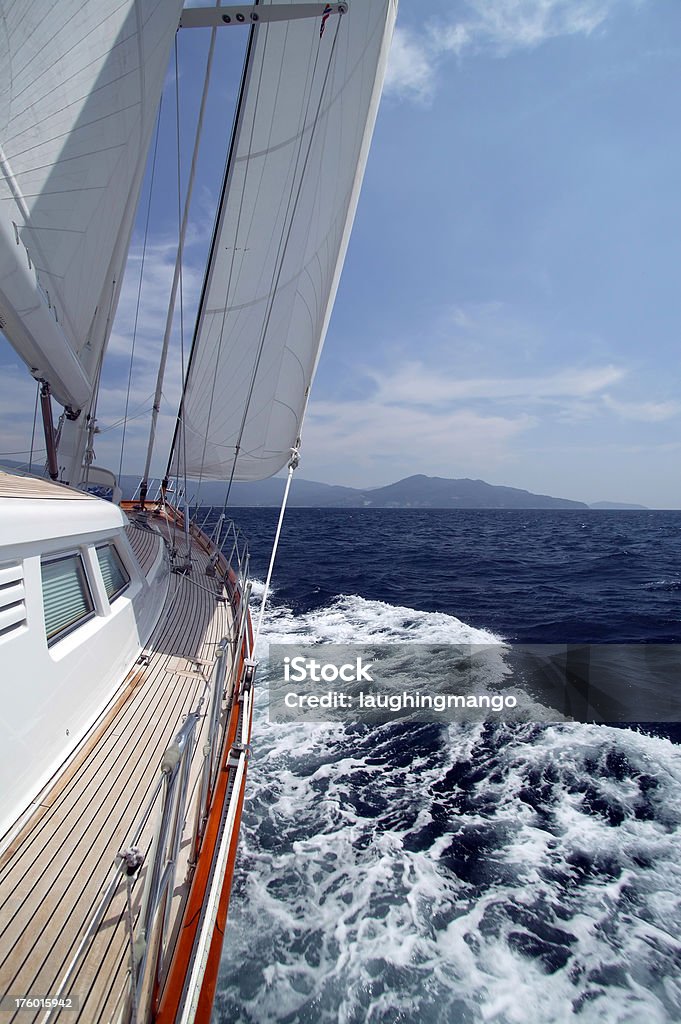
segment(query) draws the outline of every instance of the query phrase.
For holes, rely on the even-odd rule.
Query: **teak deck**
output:
[[[189,576],[171,574],[168,595],[159,623],[141,661],[129,673],[115,701],[34,808],[24,828],[0,856],[0,997],[54,997],[113,873],[116,858],[139,819],[158,779],[162,757],[182,722],[204,695],[202,729],[206,723],[210,673],[216,645],[232,628],[232,613],[221,583],[204,575],[208,555],[192,540],[193,573]],[[88,1022],[115,1019],[125,997],[130,963],[125,883],[122,879],[96,936],[67,992],[79,1002],[79,1013],[60,1012],[54,1020]],[[146,574],[155,562],[163,542],[156,526],[151,529],[133,521],[126,531]],[[0,1021],[15,1020],[21,1023],[44,1019],[45,1010],[8,1011],[5,999]],[[175,888],[171,914],[171,930],[177,928],[187,886]],[[190,788],[197,785],[203,741],[200,735],[193,756]],[[193,821],[186,821],[181,850],[186,857]],[[146,855],[151,842],[151,823],[138,844]],[[133,891],[133,914],[138,916],[141,884]]]

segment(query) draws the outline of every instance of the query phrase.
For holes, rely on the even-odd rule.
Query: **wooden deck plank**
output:
[[[35,932],[29,933],[24,930],[27,921],[31,920],[33,928],[43,928],[57,913],[61,916],[65,927],[69,927],[79,905],[74,906],[66,917],[60,913],[65,888],[68,884],[70,863],[79,864],[80,905],[91,897],[93,904],[100,889],[97,869],[104,852],[117,836],[124,842],[126,821],[130,815],[130,808],[141,809],[147,791],[146,780],[165,750],[167,743],[159,744],[149,750],[142,735],[136,730],[137,740],[133,734],[115,755],[111,775],[99,772],[95,777],[95,786],[85,784],[82,791],[82,799],[57,815],[56,827],[45,837],[52,851],[49,876],[35,877],[45,853],[44,847],[27,867],[12,893],[13,902],[22,908],[2,934],[2,941],[12,946],[12,956],[14,963],[24,953],[23,967],[32,950]],[[153,721],[154,733],[172,738],[175,723],[189,710],[187,695],[179,688],[174,692],[175,702],[167,706],[165,715],[154,714],[146,721]],[[135,774],[139,773],[140,780],[132,793],[127,785],[127,779],[119,770],[121,760],[135,765]],[[174,681],[161,673],[160,677],[164,691]],[[18,984],[22,976],[21,968],[15,979]],[[79,812],[84,803],[86,811],[81,816]],[[90,864],[90,874],[84,874]],[[94,817],[89,811],[95,807]]]
[[[97,500],[89,493],[73,489],[67,486],[47,479],[34,476],[15,471],[10,472],[4,469],[0,469],[0,498],[34,498],[52,500]]]
[[[162,536],[154,526],[153,523],[149,524],[134,516],[129,522],[125,529],[126,534],[144,574],[148,575],[155,561],[163,541]]]
[[[73,856],[80,863],[87,863],[100,854],[100,848],[110,841],[110,831],[120,832],[122,819],[115,820],[111,812],[126,800],[131,804],[142,803],[146,793],[143,781],[154,767],[153,760],[160,761],[168,742],[158,743],[150,748],[141,729],[136,727],[140,723],[134,721],[125,745],[117,744],[108,759],[93,757],[89,767],[95,766],[95,773],[88,779],[83,772],[77,786],[71,786],[71,807],[65,799],[54,812],[55,826],[46,839],[56,848],[51,863],[50,877],[53,883],[49,887],[44,877],[36,884],[34,877],[37,866],[35,860],[27,866],[12,895],[22,901],[23,912],[38,924],[43,916],[54,913],[53,901],[58,898],[57,883]],[[157,677],[160,683],[155,692],[157,698],[151,708],[145,708],[144,723],[152,723],[155,735],[167,736],[187,711],[194,698],[192,692],[187,692],[186,687],[161,670]],[[135,764],[135,775],[139,775],[140,781],[132,794],[127,788],[127,778],[121,770],[122,763]],[[3,935],[4,940],[13,941],[12,931],[21,928],[22,922],[16,919]],[[170,691],[175,699],[174,703],[164,702],[163,696]],[[192,629],[196,618],[191,615],[188,620]],[[91,808],[96,809],[95,817],[91,816]],[[37,856],[44,855],[41,848]],[[84,804],[85,814],[80,812]],[[45,828],[44,818],[40,825]]]
[[[36,974],[34,970],[29,972],[30,961],[24,964],[25,970],[15,977],[15,986],[24,981],[42,988],[52,989],[52,982],[56,983],[74,953],[74,944],[64,946],[63,940],[64,934],[75,934],[69,926],[77,924],[78,914],[86,920],[95,909],[101,888],[97,883],[97,876],[93,871],[89,877],[87,885],[83,886],[83,872],[79,871],[79,903],[64,922],[68,930],[60,933],[60,939],[44,954],[48,961]],[[54,971],[54,962],[60,965],[58,970]],[[56,909],[55,914],[63,909],[60,904]],[[99,851],[90,850],[91,855]],[[30,951],[35,956],[35,949]],[[120,843],[114,845],[119,848]]]
[[[93,773],[100,762],[104,762],[109,770],[118,767],[115,763],[111,765],[109,748],[115,746],[118,752],[115,759],[119,760],[127,755],[121,747],[116,733],[149,719],[156,720],[158,716],[158,709],[151,706],[153,699],[158,705],[162,700],[162,695],[167,683],[163,673],[162,659],[158,658],[147,666],[146,672],[145,687],[137,695],[137,700],[129,703],[120,716],[115,727],[109,731],[88,760],[88,770]],[[24,844],[20,853],[16,855],[12,867],[15,876],[20,859],[28,855],[33,845],[41,841],[41,830],[51,827],[52,820],[57,813],[62,822],[70,809],[69,796],[74,800],[80,799],[87,791],[87,785],[82,772],[73,776],[62,794],[58,809],[55,807],[50,815],[44,816],[39,828],[34,830],[29,840]],[[2,899],[0,895],[0,913],[2,909]],[[161,636],[158,641],[162,643],[165,637]],[[175,625],[171,619],[170,626]]]
[[[119,708],[117,717],[48,806],[40,808],[40,816],[0,873],[0,992],[53,994],[78,945],[83,928],[95,910],[118,853],[140,813],[157,778],[161,757],[184,717],[195,706],[206,683],[197,672],[194,678],[178,666],[177,657],[210,660],[221,637],[229,633],[229,609],[208,591],[219,588],[203,574],[207,556],[194,545],[195,573],[190,577],[175,576],[153,650],[142,673],[137,665],[131,674],[138,677],[130,698]],[[129,957],[124,892],[121,886],[89,956],[73,982],[83,1001],[78,1020],[105,1019],[120,997],[120,981],[127,978]],[[192,786],[200,770],[202,740],[198,741],[192,761]],[[177,913],[182,903],[182,893],[174,898],[172,913]],[[138,780],[132,789],[128,777],[131,764]],[[31,1015],[23,1011],[18,1019],[28,1021]],[[151,724],[154,742],[147,741]]]
[[[201,592],[179,576],[174,576],[175,592],[171,592],[167,607],[172,610],[167,614],[164,626],[153,641],[157,654],[143,672],[138,667],[135,675],[144,675],[145,687],[122,710],[114,727],[109,729],[88,762],[91,770],[101,761],[106,761],[107,770],[111,770],[109,747],[115,745],[118,749],[118,760],[126,755],[117,740],[121,732],[136,726],[143,720],[157,720],[159,709],[149,707],[153,699],[159,704],[168,685],[175,691],[179,680],[172,679],[169,683],[162,674],[167,663],[176,660],[173,655],[162,656],[164,649],[173,646],[179,651],[188,651],[190,656],[195,656],[197,645],[192,633],[178,633],[178,619],[184,620],[201,640],[207,625],[206,616],[212,609],[209,598],[202,616],[199,606],[188,605],[186,594],[197,596]],[[69,806],[67,793],[76,791],[77,795],[74,799],[82,797],[84,786],[83,776],[74,774],[68,783],[58,809],[53,810],[52,815],[58,813],[62,819]],[[39,841],[41,828],[49,827],[51,816],[47,814],[39,828],[34,829],[28,842],[24,843],[21,851],[14,859],[12,870],[16,872],[19,859],[29,853],[32,844]],[[137,679],[135,689],[139,688],[142,680]],[[0,894],[0,913],[2,910],[2,898]],[[5,872],[0,871],[0,882]],[[198,602],[206,599],[198,596]]]

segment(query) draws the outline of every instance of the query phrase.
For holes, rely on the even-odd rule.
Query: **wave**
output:
[[[267,643],[285,640],[439,642],[500,642],[454,618],[347,596],[299,618],[274,602],[259,655],[263,661],[243,835],[215,1013],[217,1021],[268,1022],[422,1022],[524,1024],[529,1020],[544,1024],[678,1021],[681,1017],[681,943],[677,938],[680,900],[681,752],[669,741],[627,729],[578,725],[391,725],[273,724],[267,720]]]
[[[681,580],[677,579],[661,579],[663,580],[652,581],[644,585],[644,589],[654,591],[671,592],[676,591],[681,589]]]
[[[292,642],[341,644],[378,642],[403,643],[502,644],[502,638],[493,632],[468,625],[452,615],[438,612],[427,612],[353,595],[342,595],[333,600],[329,605],[302,613],[294,613],[289,606],[271,601],[277,590],[271,590],[265,629],[257,655],[266,658],[269,644]],[[261,600],[265,586],[256,580],[252,592]]]

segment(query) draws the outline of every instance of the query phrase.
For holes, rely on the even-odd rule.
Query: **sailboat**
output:
[[[396,0],[355,0],[338,4],[272,2],[182,10],[179,0],[124,0],[109,6],[94,0],[5,0],[0,6],[0,327],[36,381],[47,455],[46,474],[0,473],[0,1020],[209,1021],[216,984],[250,752],[257,627],[250,620],[249,548],[238,528],[222,516],[209,536],[185,500],[171,499],[170,477],[185,496],[187,479],[253,480],[288,470],[286,493],[298,459],[303,419],[340,276],[374,124],[396,11]],[[166,74],[176,33],[232,31],[248,32],[246,56],[203,286],[166,479],[155,495],[148,477],[168,346],[161,355],[148,458],[137,500],[123,503],[118,479],[94,460],[98,390]],[[179,236],[176,278],[181,279],[184,217]],[[91,494],[93,485],[110,487],[112,501]]]

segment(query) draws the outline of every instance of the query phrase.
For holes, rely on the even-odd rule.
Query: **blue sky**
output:
[[[657,507],[680,507],[681,145],[678,128],[678,98],[681,93],[681,5],[675,0],[472,0],[467,2],[402,0],[388,78],[350,247],[304,433],[300,476],[358,486],[385,484],[412,473],[480,479],[587,501],[630,501]],[[130,409],[142,414],[128,425],[124,471],[139,470],[153,384],[153,358],[172,269],[171,151],[164,142],[152,213]],[[120,418],[125,396],[141,249],[138,229],[112,345],[100,415],[104,428]],[[201,173],[185,276],[188,334],[225,148],[212,130]],[[35,389],[6,346],[0,353],[6,398],[3,403],[3,451],[22,450],[29,439]],[[164,451],[179,390],[179,357],[175,348],[165,395],[158,451]],[[97,447],[98,462],[118,469],[121,435],[118,428],[102,432]],[[237,70],[218,87],[212,113],[222,117],[239,78]],[[179,76],[188,109],[195,100],[191,75]],[[241,43],[227,30],[222,65]],[[185,58],[203,41],[186,42]]]

